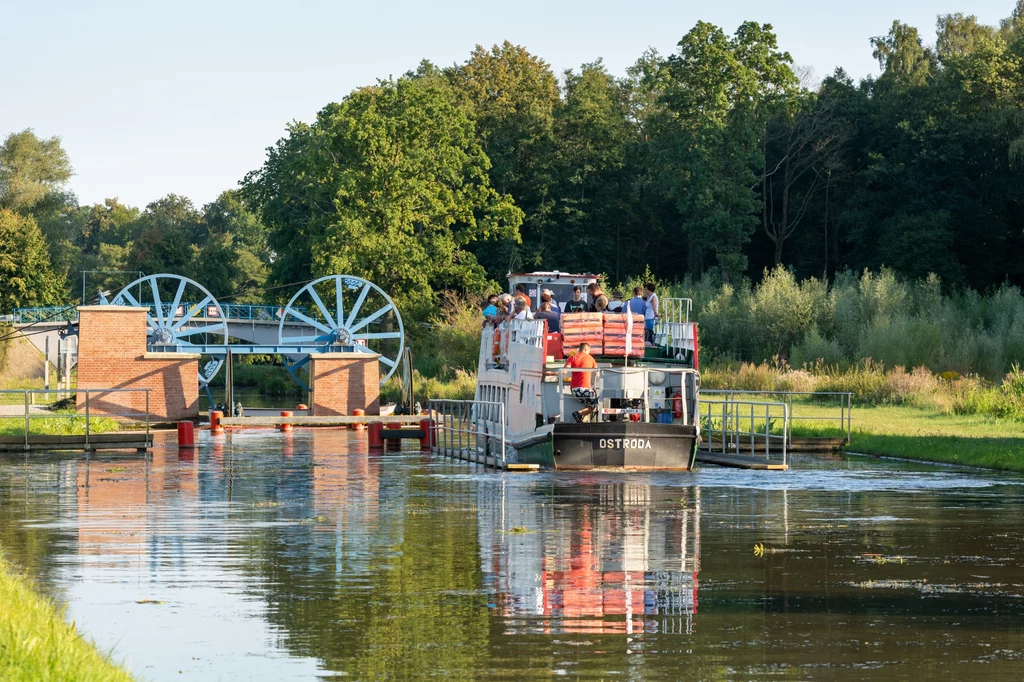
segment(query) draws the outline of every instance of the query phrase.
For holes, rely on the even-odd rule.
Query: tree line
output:
[[[621,77],[610,73],[599,59],[558,75],[542,58],[513,43],[476,48],[465,62],[442,68],[425,61],[406,74],[368,85],[323,108],[312,122],[288,124],[286,135],[269,149],[264,164],[205,207],[171,194],[139,210],[109,199],[103,205],[83,206],[65,189],[72,167],[57,138],[40,139],[30,131],[11,134],[0,149],[0,308],[73,301],[81,270],[169,271],[193,276],[218,296],[237,301],[271,299],[264,289],[341,271],[361,275],[385,287],[414,315],[433,306],[440,291],[480,292],[511,269],[594,270],[619,282],[648,270],[661,280],[736,283],[781,263],[801,278],[888,268],[909,279],[937,275],[946,287],[986,290],[1024,280],[1024,115],[1024,0],[1019,0],[1010,17],[993,27],[961,13],[939,16],[933,45],[914,28],[896,20],[888,34],[869,40],[882,74],[855,81],[841,69],[818,82],[781,49],[770,25],[747,21],[732,32],[698,21],[668,56],[649,49]],[[89,284],[113,285],[96,272]]]

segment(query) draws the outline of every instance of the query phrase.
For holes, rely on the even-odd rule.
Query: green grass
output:
[[[1024,426],[1022,422],[979,415],[963,415],[949,414],[937,409],[906,406],[854,406],[852,438],[848,450],[852,452],[1024,472]],[[798,436],[824,436],[841,434],[837,425],[828,426],[824,423],[802,422],[797,419],[791,432]],[[838,410],[818,405],[798,404],[793,407],[795,416],[834,416]]]
[[[85,432],[85,416],[69,416],[39,417],[33,416],[30,421],[30,435],[79,435]],[[24,435],[24,416],[1,416],[0,421],[0,436]],[[118,430],[120,426],[119,422],[110,418],[95,417],[90,419],[90,433],[104,433]]]
[[[0,657],[0,679],[10,682],[33,682],[41,680],[73,680],[81,682],[131,681],[131,676],[79,635],[73,623],[66,623],[51,602],[33,592],[24,578],[15,574],[11,566],[0,557]]]

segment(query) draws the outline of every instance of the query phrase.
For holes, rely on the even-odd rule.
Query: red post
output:
[[[365,415],[365,410],[357,408],[352,411],[352,415],[357,417],[361,417]],[[351,429],[356,430],[361,430],[365,428],[365,424],[361,423],[355,423],[351,425]]]
[[[401,439],[386,439],[385,444],[388,447],[394,449],[401,449]],[[387,424],[387,428],[391,430],[400,430],[403,426],[403,422],[392,422]]]
[[[292,424],[283,422],[279,426],[280,432],[292,432],[293,428]],[[292,417],[293,413],[290,411],[281,411],[280,414],[281,417]]]
[[[434,434],[434,427],[432,419],[427,418],[420,421],[420,428],[424,435],[420,441],[421,450],[427,450],[432,447]]]
[[[194,425],[191,421],[182,421],[177,424],[177,440],[179,448],[195,448]]]
[[[381,434],[384,424],[379,421],[371,421],[368,426],[368,444],[370,448],[383,448],[384,443]]]
[[[224,428],[221,423],[221,419],[223,418],[223,411],[215,410],[209,413],[210,421],[210,431],[212,435],[216,435],[223,434]]]

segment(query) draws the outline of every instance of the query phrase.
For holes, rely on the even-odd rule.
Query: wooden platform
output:
[[[283,417],[277,416],[241,417],[226,417],[221,419],[221,424],[226,427],[274,427],[284,424],[315,427],[320,426],[342,426],[358,424],[368,424],[375,421],[380,421],[384,423],[418,424],[430,416],[420,415],[378,416],[374,415],[358,416],[301,416]]]
[[[89,436],[87,445],[85,435],[29,435],[27,445],[25,436],[0,436],[0,451],[89,451],[128,450],[143,451],[151,448],[153,444],[153,437],[143,432],[112,432],[114,433],[93,434]]]
[[[792,437],[788,449],[788,453],[803,453],[807,454],[822,453],[831,453],[839,451],[847,442],[845,438],[805,437]],[[765,453],[765,445],[762,435],[759,440],[755,440],[752,451],[750,441],[741,439],[738,444],[740,453]],[[772,453],[781,453],[782,443],[782,436],[772,436],[770,444]],[[712,449],[721,450],[722,446],[721,438],[717,437],[711,440]],[[735,449],[735,445],[730,443],[728,449]]]
[[[771,461],[761,457],[731,454],[718,454],[705,452],[698,450],[696,457],[698,462],[733,468],[756,470],[788,470],[788,465],[777,461]]]

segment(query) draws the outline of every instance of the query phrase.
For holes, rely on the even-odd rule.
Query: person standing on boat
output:
[[[608,305],[607,312],[623,312],[624,304],[622,300],[623,294],[621,290],[614,290],[612,301]]]
[[[645,315],[648,308],[647,304],[643,296],[643,289],[639,286],[634,288],[633,293],[633,297],[628,301],[627,306],[630,313],[636,315]]]
[[[526,305],[528,309],[532,308],[532,303],[529,297],[526,285],[522,283],[516,284],[516,297],[522,297],[526,301]]]
[[[534,320],[547,320],[547,329],[548,333],[560,333],[560,314],[553,307],[551,301],[543,301],[538,312],[534,316]]]
[[[655,284],[651,282],[644,283],[646,307],[645,318],[645,340],[649,345],[654,345],[654,327],[656,318],[659,316],[659,302],[658,297],[655,292]]]
[[[572,413],[573,419],[578,423],[590,420],[597,407],[597,393],[592,387],[591,372],[572,372],[570,384],[571,394],[584,405],[583,409]],[[590,345],[584,342],[579,344],[577,352],[566,359],[565,367],[577,369],[595,369],[598,365],[590,353]]]
[[[542,290],[541,303],[546,301],[551,303],[551,310],[560,314],[562,312],[562,308],[555,299],[553,290],[548,289]]]
[[[601,289],[599,284],[595,282],[588,285],[588,291],[592,304],[591,302],[590,312],[604,312],[608,307],[608,298]]]
[[[573,300],[566,303],[564,312],[569,313],[573,313],[586,312],[587,308],[587,303],[582,298],[582,291],[580,286],[577,285],[573,287]]]

